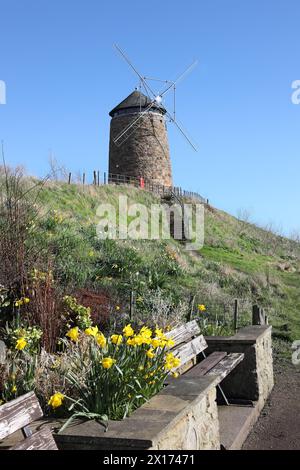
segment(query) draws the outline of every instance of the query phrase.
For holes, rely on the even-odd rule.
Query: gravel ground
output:
[[[259,419],[244,444],[243,449],[248,450],[300,450],[300,366],[293,366],[290,362],[281,360],[276,360],[274,364],[275,385],[268,402],[263,410]]]

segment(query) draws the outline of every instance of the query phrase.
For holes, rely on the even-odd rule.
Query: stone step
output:
[[[241,449],[243,444],[252,428],[259,416],[259,410],[258,403],[254,401],[254,407],[240,406],[233,405],[227,406],[218,406],[219,421],[220,429],[220,441],[222,446],[227,450],[237,450]]]

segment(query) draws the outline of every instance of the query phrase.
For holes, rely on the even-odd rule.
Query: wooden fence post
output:
[[[68,184],[72,183],[71,182],[71,173],[69,173],[68,180]]]
[[[85,173],[83,173],[83,187],[85,184]]]
[[[189,307],[188,316],[188,321],[191,321],[193,314],[195,298],[195,295],[191,294],[190,295]]]
[[[238,328],[238,299],[235,299],[234,304],[234,323],[233,321],[234,325],[233,325],[234,327],[234,331],[236,332]]]
[[[101,172],[97,171],[97,185],[100,186],[100,173]]]
[[[104,172],[104,184],[106,184],[106,172]]]
[[[253,305],[252,314],[252,324],[255,325],[264,325],[265,323],[265,318],[263,309],[259,308],[258,305]]]

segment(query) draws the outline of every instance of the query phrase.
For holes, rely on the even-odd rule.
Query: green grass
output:
[[[74,284],[83,285],[94,282],[104,255],[108,258],[108,263],[113,263],[114,257],[119,257],[126,265],[126,250],[134,249],[138,256],[134,268],[140,272],[142,280],[146,282],[148,275],[157,271],[164,276],[163,289],[167,295],[173,295],[177,300],[181,297],[187,299],[190,293],[197,294],[197,301],[210,305],[219,304],[230,304],[236,296],[247,306],[257,302],[266,309],[275,328],[275,333],[280,339],[300,339],[300,245],[285,238],[279,237],[253,225],[238,220],[227,213],[211,208],[206,208],[205,219],[205,246],[197,253],[186,252],[182,244],[173,240],[161,241],[117,241],[110,254],[106,253],[103,245],[95,242],[93,235],[97,221],[96,209],[100,203],[109,203],[117,208],[119,195],[127,195],[129,203],[141,203],[149,207],[151,203],[159,203],[159,198],[150,193],[125,186],[80,187],[72,185],[51,182],[45,186],[41,193],[41,200],[45,214],[54,210],[63,216],[63,222],[53,227],[45,238],[45,243],[56,240],[61,242],[63,235],[72,239],[71,247],[62,257],[62,263],[70,263],[67,276],[71,286],[73,275]],[[165,252],[170,249],[176,253],[176,263],[180,269],[180,275],[168,273],[164,260]],[[121,285],[124,280],[113,276],[112,284],[127,294]],[[107,285],[107,279],[101,279],[96,286]],[[246,317],[248,322],[252,311],[247,307]],[[88,258],[91,250],[95,251],[94,257]],[[131,274],[125,270],[128,279]],[[80,276],[75,272],[80,270]]]

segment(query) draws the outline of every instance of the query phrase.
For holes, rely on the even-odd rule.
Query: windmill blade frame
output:
[[[194,150],[194,151],[198,152],[198,148],[196,146],[192,141],[186,134],[186,133],[178,123],[166,109],[166,114],[173,123],[191,146]]]
[[[129,136],[133,133],[135,129],[135,125],[140,121],[145,114],[147,114],[155,102],[155,100],[153,100],[147,107],[144,111],[139,113],[139,116],[121,131],[113,140],[114,144],[118,146],[122,145],[122,143],[126,141]],[[134,128],[131,133],[128,134],[125,139],[122,139],[123,135],[124,136],[133,126]]]
[[[131,61],[120,47],[115,43],[114,46],[116,49],[127,63],[129,65],[139,78],[145,89],[149,97],[149,90],[153,97],[157,96],[155,94],[144,78],[138,71]]]
[[[198,60],[196,60],[189,66],[188,66],[186,70],[178,76],[176,80],[173,82],[170,81],[170,83],[165,90],[161,91],[159,94],[159,96],[163,97],[170,89],[176,87],[181,80],[192,70],[195,68],[198,63]]]

